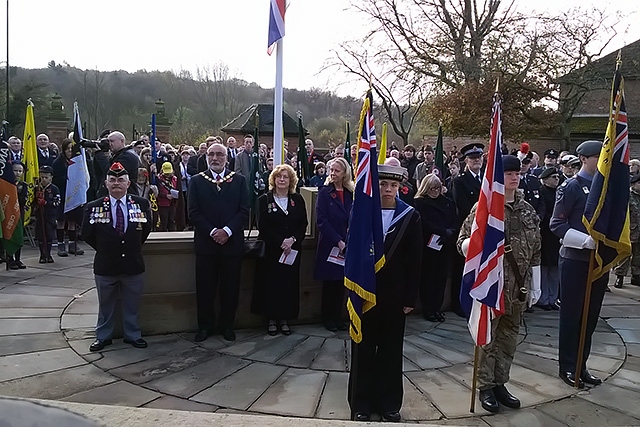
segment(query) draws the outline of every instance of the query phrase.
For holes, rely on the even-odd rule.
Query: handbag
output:
[[[263,258],[265,255],[265,243],[263,240],[248,238],[244,239],[244,256],[248,258]]]

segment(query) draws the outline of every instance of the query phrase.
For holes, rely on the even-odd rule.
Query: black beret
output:
[[[46,173],[53,174],[53,169],[52,167],[47,165],[44,165],[39,167],[39,173]]]
[[[521,169],[521,163],[519,159],[515,156],[511,155],[504,155],[502,156],[503,168],[504,172],[513,171],[517,171],[518,173]]]
[[[121,163],[119,162],[114,162],[109,169],[106,174],[109,176],[113,176],[118,177],[126,175],[128,175],[128,173]]]
[[[583,156],[588,157],[596,155],[600,153],[602,148],[602,142],[594,140],[585,141],[578,146],[576,150],[577,154]]]
[[[639,181],[640,181],[640,174],[635,174],[631,176],[630,181],[631,184],[635,183]]]
[[[548,149],[544,152],[544,156],[553,157],[557,158],[558,156],[558,152],[554,149]]]
[[[463,157],[478,157],[482,156],[484,148],[484,145],[480,143],[471,143],[461,148],[460,152],[462,153]]]
[[[548,177],[554,174],[558,174],[558,170],[552,167],[551,168],[547,168],[542,171],[539,177],[541,179],[543,179]]]

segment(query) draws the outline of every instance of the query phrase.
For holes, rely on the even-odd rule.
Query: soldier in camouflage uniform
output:
[[[615,288],[622,288],[624,278],[627,274],[630,266],[632,275],[631,284],[633,285],[640,286],[640,175],[636,174],[631,177],[630,182],[631,184],[629,202],[630,234],[630,238],[632,245],[632,255],[628,257],[617,266],[614,271],[617,277]]]
[[[478,385],[482,407],[489,412],[498,412],[499,408],[498,402],[513,409],[520,408],[520,401],[508,392],[505,385],[509,380],[510,369],[515,352],[522,314],[526,307],[535,304],[540,296],[541,238],[539,228],[539,218],[534,208],[524,200],[524,192],[518,188],[519,181],[520,161],[514,155],[503,156],[503,164],[505,179],[505,252],[510,248],[515,262],[511,263],[506,255],[503,260],[504,272],[504,296],[505,310],[504,314],[492,320],[491,330],[492,342],[480,348],[478,366]],[[459,252],[466,254],[477,203],[462,226],[457,244]],[[514,271],[515,266],[518,270],[522,282],[518,283],[517,275]],[[521,288],[527,290],[522,293]]]

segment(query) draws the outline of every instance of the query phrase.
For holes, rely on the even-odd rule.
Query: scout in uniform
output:
[[[52,240],[56,237],[56,224],[57,208],[61,201],[59,188],[52,183],[53,175],[53,169],[49,166],[43,166],[39,168],[40,180],[35,197],[36,236],[39,243],[40,254],[39,263],[53,263],[54,261],[51,255]]]

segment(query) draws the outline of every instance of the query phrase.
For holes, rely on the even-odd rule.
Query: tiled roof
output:
[[[259,117],[259,135],[273,135],[274,127],[274,108],[273,104],[253,104],[220,130],[224,132],[245,133],[253,134],[256,121],[256,113]],[[293,118],[283,111],[283,120],[284,136],[289,137],[298,136],[298,123]]]

